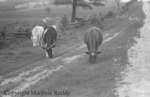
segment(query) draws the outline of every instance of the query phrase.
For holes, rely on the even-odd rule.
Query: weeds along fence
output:
[[[6,35],[6,39],[17,38],[26,38],[30,39],[30,33],[25,32],[21,32],[21,33],[16,32],[14,33],[7,33]]]
[[[30,25],[26,26],[21,25],[17,24],[20,26],[16,26],[13,22],[10,26],[10,23],[9,25],[5,25],[5,27],[2,27],[0,30],[1,30],[0,33],[0,37],[1,39],[5,39],[6,38],[6,39],[17,38],[30,38],[31,34],[31,27],[28,26]],[[4,36],[5,38],[3,38]]]
[[[83,19],[77,20],[76,18],[76,22],[70,23],[68,24],[67,29],[75,28],[79,28],[84,26],[88,24],[89,23],[88,20]]]
[[[70,22],[66,16],[64,16],[62,17],[60,23],[59,21],[59,26],[61,29],[61,31],[68,30],[66,29],[78,28],[82,27],[86,25],[91,25],[91,24],[95,25],[93,24],[97,25],[101,25],[103,20],[104,20],[104,18],[99,12],[98,16],[97,14],[91,15],[89,17],[83,18],[77,17],[75,18],[75,22]]]
[[[63,23],[66,25],[65,28],[66,29],[78,28],[89,25],[99,26],[102,30],[104,28],[104,24],[103,26],[104,21],[106,18],[110,18],[115,16],[113,12],[111,11],[110,11],[106,14],[99,13],[97,14],[93,14],[85,18],[77,18],[79,17],[75,18],[76,21],[72,23],[71,22]]]

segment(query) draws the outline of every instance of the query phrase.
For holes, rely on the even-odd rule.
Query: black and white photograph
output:
[[[0,0],[0,97],[150,97],[150,0]]]

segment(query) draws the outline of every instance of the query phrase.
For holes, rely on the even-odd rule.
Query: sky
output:
[[[123,2],[129,2],[131,0],[120,0]]]
[[[0,2],[5,2],[7,0],[0,0]]]

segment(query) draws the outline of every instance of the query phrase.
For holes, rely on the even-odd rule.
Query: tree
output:
[[[120,12],[120,6],[121,8],[120,4],[120,0],[115,0],[115,1],[117,5],[117,8]]]
[[[77,1],[78,0],[73,0],[72,7],[72,20],[70,21],[75,22],[76,13]]]

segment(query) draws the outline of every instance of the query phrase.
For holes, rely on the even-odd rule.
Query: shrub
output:
[[[114,16],[114,12],[112,11],[108,11],[108,12],[105,17],[109,18],[107,17],[113,17]]]
[[[57,18],[56,23],[58,35],[58,38],[64,38],[62,37],[66,34],[65,31],[69,23],[69,21],[66,15],[65,15],[61,17],[59,17]]]
[[[99,21],[96,14],[95,14],[91,16],[90,15],[89,22],[90,20],[90,24],[97,24],[95,25],[99,24]]]
[[[103,24],[102,26],[104,18],[100,13],[100,15],[94,14],[95,15],[91,15],[88,20],[91,25],[100,26],[98,27],[103,28]]]
[[[64,15],[61,19],[61,23],[64,28],[66,28],[66,27],[69,23],[68,19],[66,15]]]

